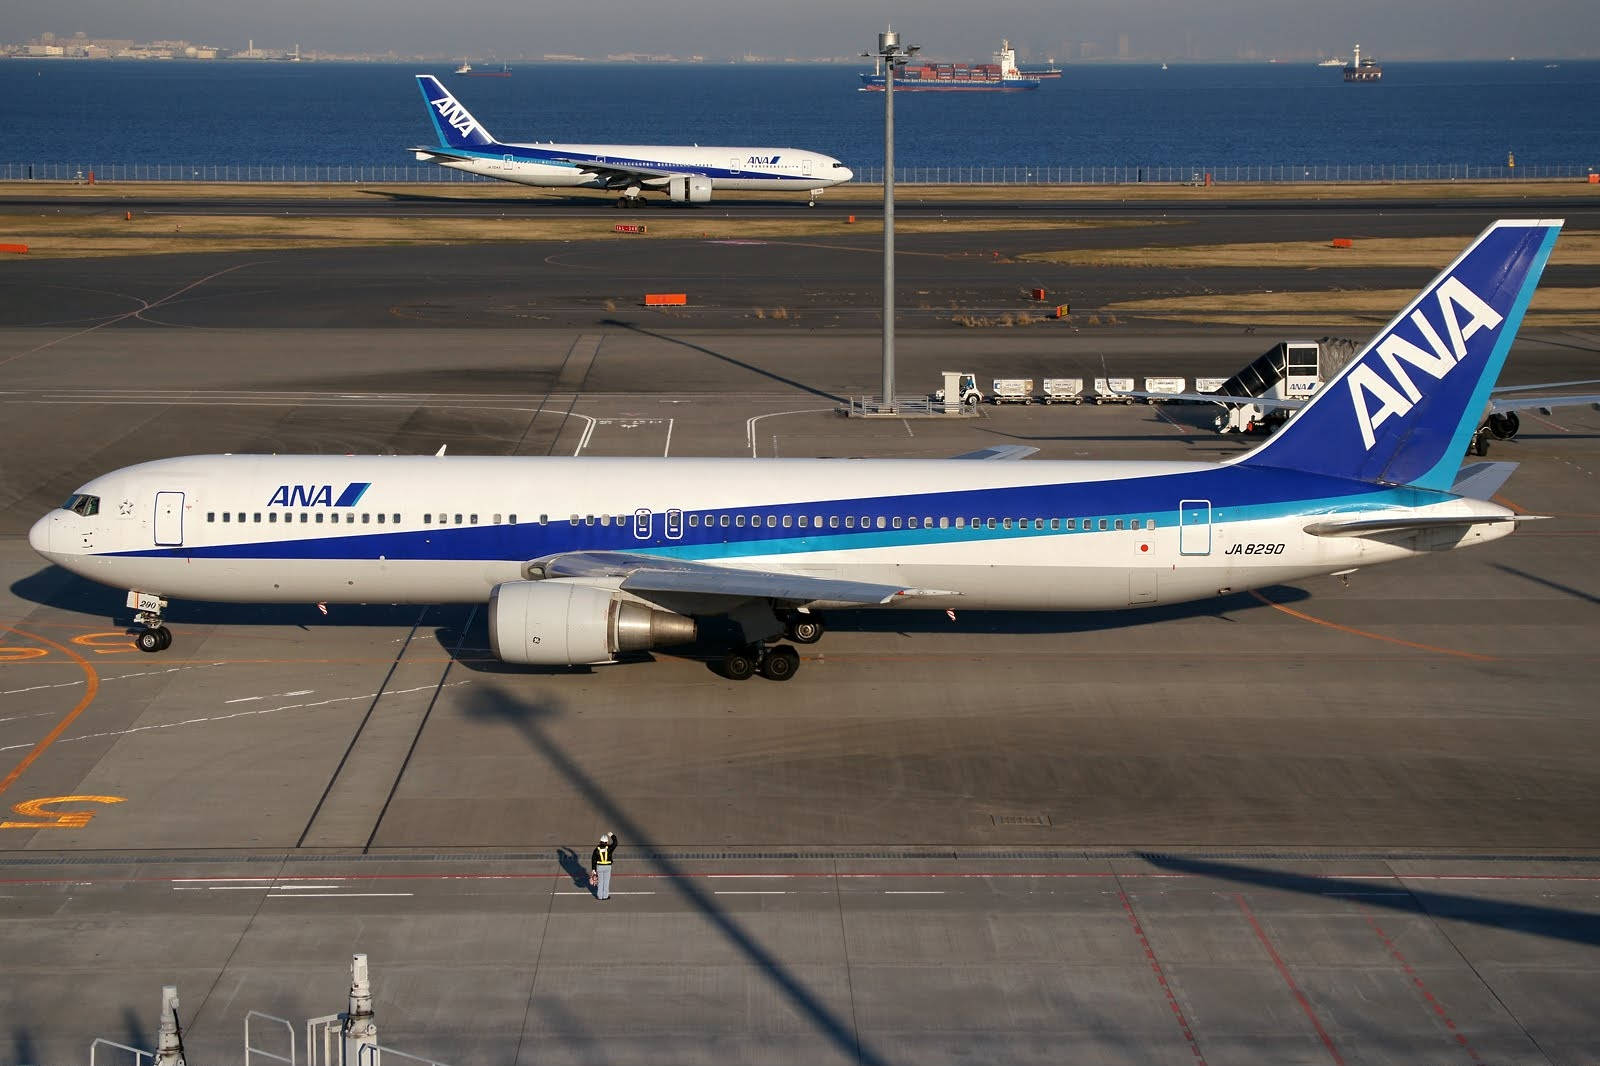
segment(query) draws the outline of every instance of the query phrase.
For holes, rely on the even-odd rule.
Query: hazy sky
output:
[[[1594,0],[1409,0],[1322,0],[1315,4],[1287,4],[1277,0],[1086,0],[1071,5],[1034,0],[902,0],[876,5],[855,0],[799,0],[781,4],[726,0],[674,0],[654,4],[630,0],[520,0],[34,0],[6,0],[0,38],[17,43],[44,32],[138,39],[177,38],[241,49],[251,37],[259,46],[474,56],[664,52],[721,59],[746,53],[804,57],[854,54],[873,45],[876,32],[890,21],[930,56],[953,59],[984,59],[1005,36],[1032,58],[1063,54],[1067,44],[1090,40],[1112,55],[1123,33],[1134,55],[1167,58],[1345,54],[1355,42],[1384,59],[1600,56],[1600,14]]]

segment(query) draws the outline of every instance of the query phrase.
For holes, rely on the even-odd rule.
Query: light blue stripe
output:
[[[1451,487],[1472,436],[1476,431],[1489,401],[1489,396],[1502,370],[1527,308],[1538,286],[1542,273],[1560,232],[1559,227],[1549,227],[1516,299],[1508,312],[1498,337],[1451,440],[1451,445],[1432,468],[1411,483],[1419,487],[1444,491]]]

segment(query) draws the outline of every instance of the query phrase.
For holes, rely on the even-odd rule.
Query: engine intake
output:
[[[612,662],[617,654],[688,643],[696,640],[697,628],[694,619],[622,598],[609,590],[554,580],[505,582],[492,589],[489,602],[489,627],[491,648],[496,657],[507,663],[535,665],[576,665]]]
[[[670,199],[675,202],[705,203],[710,201],[712,192],[712,181],[707,177],[695,175],[678,175],[668,178],[668,191]]]

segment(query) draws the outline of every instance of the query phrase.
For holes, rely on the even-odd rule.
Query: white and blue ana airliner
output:
[[[806,192],[811,206],[824,189],[852,180],[852,171],[832,156],[796,148],[532,143],[498,142],[433,75],[415,76],[438,139],[438,145],[413,147],[416,159],[491,178],[537,187],[605,189],[619,192],[618,206],[642,206],[642,193],[657,190],[677,202],[707,203],[715,190]]]
[[[779,636],[807,644],[822,635],[822,610],[837,607],[1096,610],[1190,601],[1487,542],[1511,533],[1520,516],[1489,500],[1515,464],[1460,465],[1560,228],[1560,221],[1502,221],[1491,226],[1269,441],[1222,463],[1131,461],[794,460],[540,457],[211,455],[144,462],[92,480],[32,528],[29,541],[43,557],[79,575],[129,590],[141,649],[159,651],[171,642],[160,615],[168,597],[235,602],[487,602],[492,649],[502,661],[524,664],[592,664],[695,639],[698,619],[723,615],[742,636],[722,664],[731,677],[789,678],[800,658]],[[994,448],[962,458],[1014,458],[1032,448]]]

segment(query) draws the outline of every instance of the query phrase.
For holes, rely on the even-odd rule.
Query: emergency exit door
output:
[[[1206,500],[1184,500],[1180,502],[1179,525],[1179,554],[1186,556],[1205,556],[1211,553],[1211,502]]]
[[[184,492],[163,491],[156,493],[155,502],[154,531],[154,543],[158,546],[181,546],[183,541]]]

